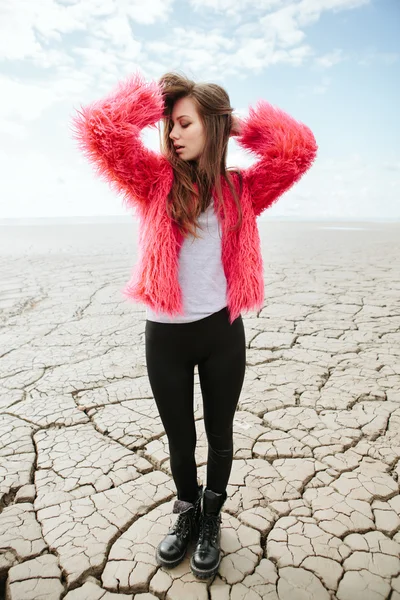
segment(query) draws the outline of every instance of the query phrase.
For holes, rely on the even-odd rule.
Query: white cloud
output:
[[[381,52],[374,48],[366,51],[362,57],[358,59],[358,64],[364,66],[370,66],[378,63],[382,63],[389,66],[397,63],[400,59],[400,53],[392,52]]]
[[[379,57],[385,64],[390,65],[397,63],[400,59],[400,53],[396,53],[392,52],[391,53],[387,52],[380,52],[378,55]]]
[[[124,63],[131,65],[136,62],[145,69],[148,60],[150,70],[159,61],[163,64],[168,61],[196,71],[212,69],[211,74],[220,69],[231,75],[247,69],[257,72],[272,64],[284,63],[299,66],[316,53],[306,42],[304,28],[317,21],[323,11],[351,9],[360,6],[370,0],[249,0],[239,3],[234,0],[193,0],[191,7],[201,12],[218,12],[222,14],[211,32],[201,27],[166,29],[165,36],[147,44],[135,38],[135,24],[143,25],[166,22],[173,8],[174,0],[148,0],[144,6],[142,0],[79,0],[71,1],[41,0],[39,4],[30,0],[3,0],[1,12],[0,39],[0,57],[8,60],[27,59],[40,68],[67,66],[78,55],[85,58],[84,68],[94,68],[97,75],[101,67],[111,73],[124,70]],[[57,47],[69,33],[78,33],[83,39],[75,45]],[[339,60],[338,50],[318,59],[320,66],[329,66]],[[229,25],[229,15],[241,16],[236,28]],[[101,42],[96,56],[95,41]],[[386,61],[396,60],[387,54]],[[247,49],[251,46],[255,49],[253,54]]]
[[[343,61],[344,59],[344,54],[342,49],[336,49],[331,52],[318,57],[315,60],[316,65],[323,68],[329,68]]]
[[[310,94],[317,95],[321,95],[326,94],[330,87],[332,81],[331,77],[324,76],[318,84],[310,85],[304,85],[298,86],[297,91],[297,98],[307,98]]]
[[[223,26],[213,34],[196,29],[182,30],[177,28],[163,38],[148,45],[145,49],[160,55],[165,54],[175,58],[175,62],[181,67],[192,69],[197,75],[205,71],[215,77],[223,73],[227,76],[236,75],[241,76],[247,72],[259,73],[270,65],[285,64],[300,66],[314,56],[317,65],[324,68],[329,68],[343,59],[341,50],[337,49],[318,58],[315,51],[309,44],[305,43],[306,35],[304,28],[318,21],[322,13],[329,10],[339,11],[353,8],[366,4],[370,0],[302,0],[298,2],[278,0],[253,2],[247,1],[239,3],[234,0],[192,0],[191,5],[197,10],[204,13],[211,10],[223,13],[225,22],[227,18],[241,14],[242,18],[237,27],[232,27],[233,35],[226,36]]]
[[[301,0],[298,2],[292,2],[261,18],[260,23],[266,30],[267,35],[273,35],[281,47],[289,47],[302,42],[305,38],[305,33],[302,29],[317,22],[323,12],[354,9],[370,2],[367,0]]]
[[[14,135],[19,139],[27,137],[30,124],[38,120],[45,115],[47,111],[56,105],[66,101],[71,105],[78,102],[89,93],[95,82],[82,73],[67,68],[62,75],[57,75],[50,84],[45,78],[35,81],[23,81],[0,75],[0,87],[2,91],[0,98],[0,132],[12,137]],[[51,124],[44,120],[43,127],[48,128]]]
[[[78,0],[74,2],[62,3],[55,0],[42,0],[35,2],[28,0],[2,0],[0,11],[0,58],[11,60],[30,58],[39,62],[42,55],[48,52],[48,44],[62,41],[64,35],[73,32],[82,32],[94,37],[98,35],[111,39],[118,46],[121,42],[121,35],[125,42],[129,39],[129,19],[141,25],[166,20],[172,8],[174,0],[146,0],[145,7],[142,0]],[[59,55],[56,59],[55,65],[59,65]]]
[[[337,12],[345,10],[352,10],[354,9],[370,3],[370,0],[300,0],[297,5],[298,17],[300,25],[309,25],[316,22],[320,17],[323,12],[332,11]]]
[[[154,61],[159,56],[168,57],[169,63],[174,69],[183,68],[194,77],[203,77],[206,73],[215,79],[237,72],[239,68],[235,60],[235,42],[226,35],[223,35],[219,29],[202,32],[193,28],[174,28],[164,39],[148,42],[145,49],[154,54]]]
[[[8,136],[15,140],[20,141],[26,140],[29,136],[29,131],[25,124],[11,120],[8,118],[0,118],[0,131],[3,135],[3,140]],[[4,163],[1,167],[4,168]]]
[[[398,196],[400,189],[400,181],[396,172],[390,177],[380,164],[371,164],[356,154],[344,156],[340,159],[325,159],[317,158],[312,168],[269,212],[270,216],[285,215],[314,218],[374,219],[391,218],[399,218]]]
[[[32,2],[28,0],[2,0],[0,15],[0,58],[13,59],[22,59],[30,57],[34,58],[46,51],[46,42],[61,40],[61,34],[84,29],[84,21],[75,16],[77,5],[71,7],[61,5],[54,0],[40,0],[40,2]]]
[[[253,72],[260,73],[268,66],[278,64],[289,64],[293,66],[298,66],[304,63],[313,53],[312,47],[305,44],[291,48],[283,48],[277,49],[272,38],[265,35],[233,38],[223,34],[219,29],[210,31],[202,34],[196,29],[185,29],[175,28],[167,38],[151,42],[146,45],[145,50],[153,52],[155,61],[157,55],[174,57],[173,68],[181,68],[196,78],[201,78],[221,80],[233,75],[246,77]],[[143,64],[147,71],[146,60]]]
[[[190,4],[195,10],[200,12],[211,11],[222,13],[227,16],[233,16],[237,14],[266,12],[276,9],[278,10],[294,4],[301,5],[301,11],[305,14],[313,14],[320,13],[325,10],[340,10],[353,9],[369,3],[371,0],[242,0],[240,3],[235,0],[190,0]]]
[[[312,93],[314,94],[321,95],[326,93],[330,86],[331,82],[331,78],[329,77],[323,77],[321,83],[318,85],[312,87]]]
[[[158,21],[166,21],[167,18],[171,11],[174,0],[146,0],[145,3],[141,0],[116,0],[117,4],[123,8],[123,12],[127,14],[131,19],[140,24],[152,24]]]
[[[0,75],[0,86],[2,90],[0,97],[0,114],[6,119],[12,119],[16,117],[22,121],[31,121],[36,119],[50,106],[57,100],[57,94],[53,86],[49,86],[33,84],[28,84],[10,79]]]
[[[11,7],[3,6],[0,11],[0,58],[7,60],[21,60],[39,54],[41,50],[41,46],[37,39],[29,20],[24,17],[24,12],[20,19],[17,13],[12,11]]]
[[[73,57],[68,54],[65,50],[60,50],[53,48],[48,48],[44,49],[42,48],[39,50],[30,57],[34,66],[40,69],[45,70],[53,68],[59,72],[65,67],[74,65]]]
[[[283,47],[292,46],[296,44],[300,44],[305,38],[305,33],[300,28],[298,24],[299,9],[299,5],[291,4],[279,10],[267,15],[260,20],[261,26],[266,29],[266,34],[274,37],[279,45]]]
[[[400,160],[396,160],[398,161],[385,162],[383,165],[383,168],[388,170],[391,171],[400,171]]]
[[[283,4],[282,0],[242,0],[241,2],[237,2],[237,0],[191,0],[190,4],[196,11],[201,12],[206,10],[210,10],[217,13],[221,13],[225,16],[236,17],[239,13],[258,11],[265,11],[273,9]]]
[[[108,41],[112,40],[116,46],[123,46],[131,44],[133,36],[129,20],[127,16],[128,15],[118,14],[102,20],[98,22],[95,34],[97,38],[101,38]]]

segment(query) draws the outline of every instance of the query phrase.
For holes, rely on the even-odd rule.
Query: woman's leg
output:
[[[201,580],[214,576],[218,570],[221,558],[220,539],[221,510],[227,496],[226,489],[231,471],[233,454],[233,420],[243,383],[245,370],[246,348],[244,329],[241,316],[230,325],[227,311],[214,314],[207,341],[207,350],[198,366],[203,399],[205,427],[208,441],[207,484],[203,497],[203,504],[198,541],[190,563],[193,574]]]
[[[185,325],[166,324],[147,321],[145,330],[146,356],[147,369],[150,383],[157,406],[169,443],[170,461],[172,474],[177,490],[178,498],[187,502],[194,502],[198,496],[197,473],[195,458],[196,434],[193,403],[194,377],[194,363],[190,353],[188,329]]]
[[[198,369],[203,398],[205,428],[208,440],[207,488],[213,492],[223,494],[226,489],[231,471],[233,455],[233,419],[243,384],[245,372],[246,352],[246,345],[244,328],[242,318],[237,318],[230,326],[227,313],[221,312],[214,321],[209,355],[199,362]]]

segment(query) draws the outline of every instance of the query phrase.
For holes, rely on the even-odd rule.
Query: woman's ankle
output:
[[[186,492],[180,493],[178,491],[177,496],[178,500],[180,500],[194,504],[195,504],[202,492],[203,486],[198,484],[196,488],[193,492],[189,493],[184,493]]]

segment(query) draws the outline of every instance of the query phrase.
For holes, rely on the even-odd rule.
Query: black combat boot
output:
[[[193,503],[187,502],[179,499],[174,502],[173,513],[179,515],[173,527],[159,545],[156,552],[156,560],[159,565],[169,568],[173,568],[180,564],[185,557],[188,545],[192,540],[197,539],[201,516],[201,512],[202,486],[198,486],[198,499]]]
[[[220,543],[220,539],[221,509],[227,497],[226,491],[222,494],[218,494],[206,488],[203,497],[203,510],[200,525],[199,539],[194,552],[192,556],[190,564],[192,572],[197,578],[202,579],[210,578],[216,574],[221,560]]]

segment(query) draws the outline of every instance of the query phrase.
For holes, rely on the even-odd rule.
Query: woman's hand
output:
[[[241,123],[240,119],[237,115],[233,114],[231,116],[231,120],[232,122],[231,127],[230,136],[236,136],[240,135],[241,131]]]

